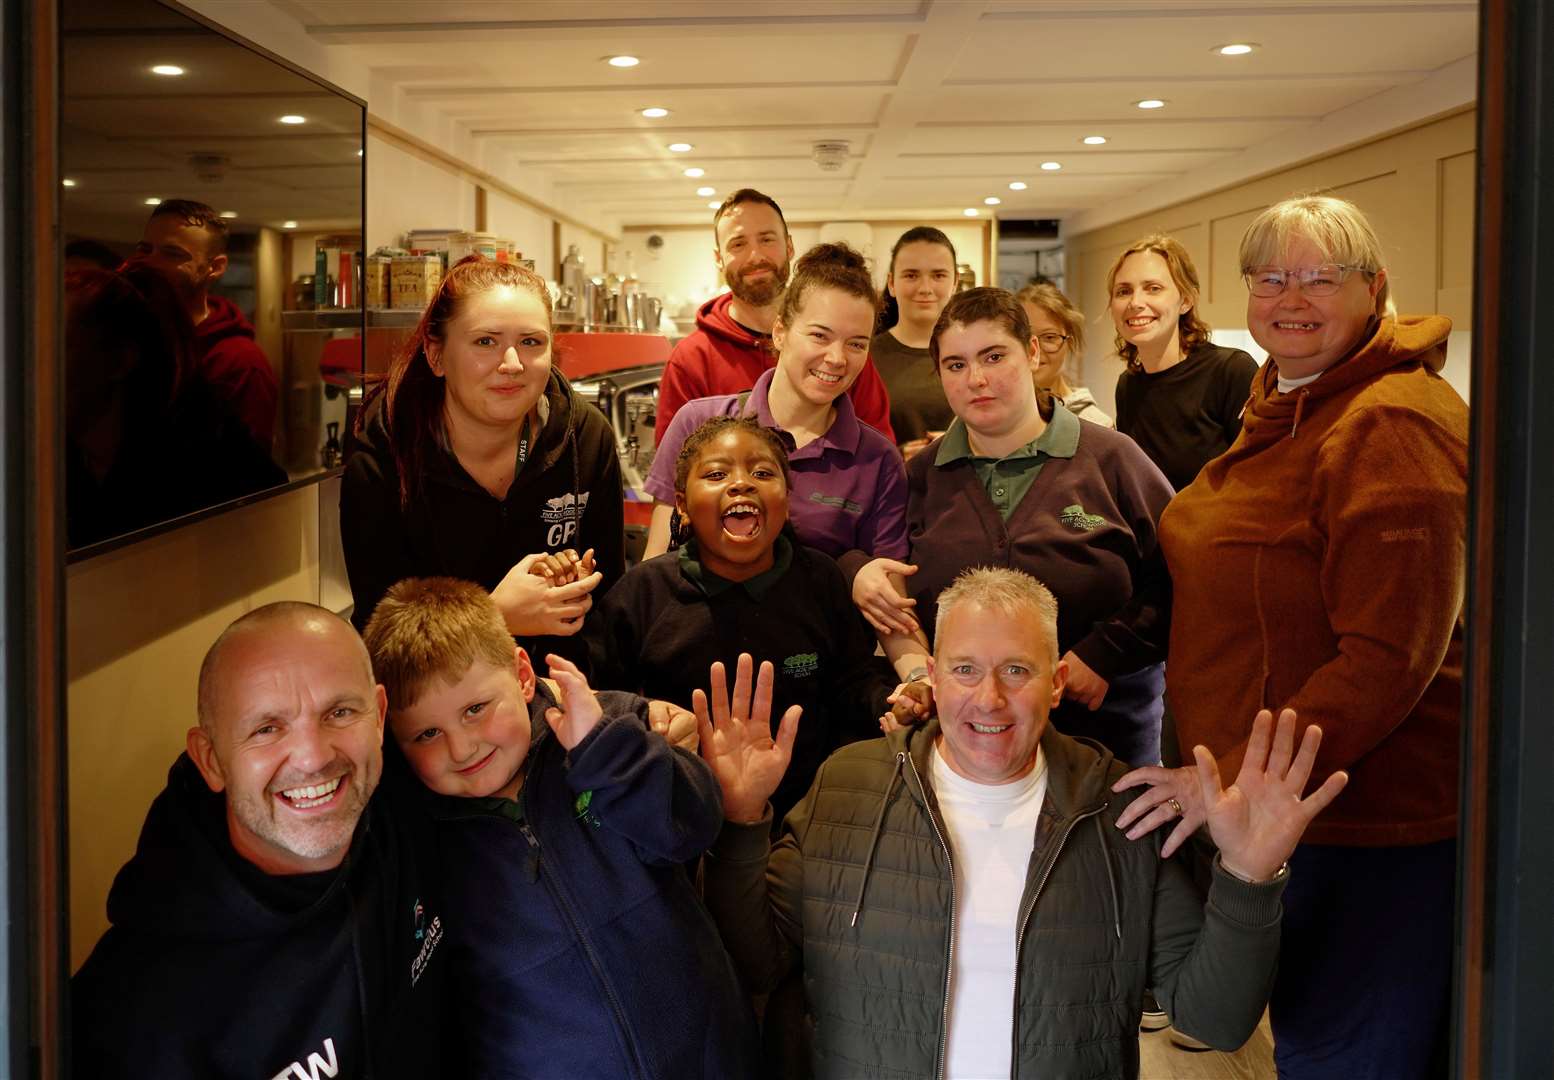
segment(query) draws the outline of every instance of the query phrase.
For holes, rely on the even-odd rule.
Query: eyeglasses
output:
[[[1036,341],[1041,352],[1048,354],[1054,354],[1060,352],[1065,347],[1066,343],[1072,340],[1072,336],[1060,334],[1053,331],[1036,335]]]
[[[1360,267],[1338,264],[1326,264],[1318,267],[1288,268],[1266,266],[1244,270],[1243,277],[1252,296],[1262,298],[1273,298],[1281,295],[1292,282],[1296,283],[1303,294],[1312,297],[1327,297],[1337,293],[1351,273],[1358,272],[1369,276],[1376,272]]]

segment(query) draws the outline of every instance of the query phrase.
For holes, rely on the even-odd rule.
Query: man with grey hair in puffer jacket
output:
[[[813,1056],[816,1077],[1138,1076],[1137,1034],[1145,988],[1152,987],[1178,1027],[1217,1048],[1234,1049],[1251,1035],[1265,1007],[1277,959],[1285,862],[1310,820],[1341,791],[1347,777],[1337,772],[1303,800],[1321,734],[1310,726],[1296,749],[1294,712],[1258,715],[1242,769],[1227,789],[1207,753],[1197,755],[1210,831],[1219,849],[1206,906],[1179,861],[1159,857],[1159,840],[1125,838],[1114,823],[1131,796],[1110,791],[1126,768],[1097,743],[1067,737],[1046,725],[1067,676],[1056,646],[1056,602],[1036,579],[1008,568],[967,570],[940,598],[930,679],[938,718],[835,753],[771,845],[768,797],[785,769],[799,717],[791,708],[771,737],[769,663],[752,683],[751,661],[742,656],[731,700],[722,666],[712,668],[712,695],[695,694],[703,751],[723,789],[726,823],[706,862],[706,897],[730,951],[753,993],[769,989],[800,958],[815,1029]]]

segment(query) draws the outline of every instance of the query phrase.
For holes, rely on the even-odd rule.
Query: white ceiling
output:
[[[469,132],[484,158],[507,161],[517,187],[539,174],[554,197],[583,212],[626,225],[706,220],[704,184],[722,193],[747,184],[772,192],[793,216],[903,218],[957,214],[995,194],[1001,216],[1066,217],[1198,172],[1383,93],[1421,82],[1476,52],[1476,0],[1259,3],[1242,0],[684,0],[522,0],[515,2],[388,0],[272,0],[318,43],[371,70],[374,88],[392,87],[395,96]],[[852,153],[841,172],[823,174],[810,158],[812,142],[848,139]],[[1251,56],[1222,57],[1212,47],[1229,42],[1258,43]],[[639,67],[617,70],[602,60],[620,52],[640,57]],[[1146,114],[1132,103],[1147,96],[1167,99],[1167,107]],[[667,119],[645,120],[637,111],[653,104],[672,110]],[[667,151],[675,140],[693,143],[689,155]],[[680,175],[691,164],[707,170],[699,181]],[[1109,138],[1103,147],[1081,144],[1092,133]],[[1029,183],[1023,194],[1007,189],[1013,179]],[[1039,170],[1052,159],[1062,171]]]

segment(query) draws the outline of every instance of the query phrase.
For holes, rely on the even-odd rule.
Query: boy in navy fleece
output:
[[[716,930],[681,866],[710,846],[722,823],[720,790],[705,763],[648,730],[646,701],[626,693],[593,695],[579,670],[560,656],[546,658],[563,698],[558,705],[511,638],[489,594],[472,584],[448,578],[404,579],[388,591],[368,623],[365,638],[388,697],[390,737],[427,788],[442,851],[450,967],[449,1076],[739,1077],[754,1074],[754,1022]]]

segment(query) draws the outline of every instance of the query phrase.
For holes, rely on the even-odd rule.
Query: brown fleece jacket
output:
[[[1439,375],[1451,323],[1443,316],[1382,319],[1355,352],[1308,385],[1280,395],[1272,360],[1256,377],[1239,438],[1169,505],[1160,521],[1160,537],[1175,587],[1166,688],[1186,761],[1199,742],[1214,752],[1227,785],[1239,769],[1253,717],[1259,709],[1293,708],[1324,731],[1312,785],[1340,767],[1350,772],[1349,786],[1304,835],[1307,843],[1371,846],[1422,844],[1456,835],[1466,536],[1467,405]]]

